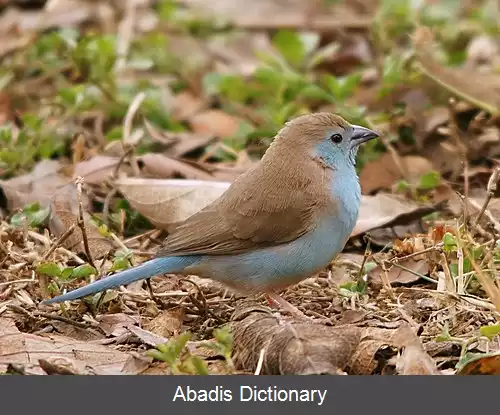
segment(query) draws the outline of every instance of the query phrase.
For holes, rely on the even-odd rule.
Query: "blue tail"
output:
[[[129,284],[133,282],[155,276],[159,274],[180,272],[186,267],[199,261],[199,257],[183,256],[185,257],[163,257],[153,259],[135,267],[127,269],[123,271],[67,293],[42,302],[41,304],[51,304],[80,298],[94,294],[107,289]]]

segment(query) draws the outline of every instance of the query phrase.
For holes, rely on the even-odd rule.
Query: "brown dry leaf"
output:
[[[122,313],[114,313],[112,314],[107,314],[101,315],[96,318],[99,323],[99,328],[108,336],[118,337],[128,332],[127,328],[134,325],[138,324],[139,318],[138,316],[132,316]]]
[[[471,358],[463,365],[457,373],[457,375],[500,375],[500,353],[496,352],[496,353],[476,355]]]
[[[425,206],[421,206],[413,202],[392,194],[379,193],[374,196],[363,195],[361,199],[360,211],[358,220],[354,230],[350,236],[353,237],[378,228],[401,226],[406,226],[418,220],[424,216],[437,210],[442,206],[440,204]]]
[[[20,33],[29,32],[42,32],[51,28],[74,27],[97,16],[96,4],[87,1],[73,0],[52,0],[46,4],[51,6],[40,10],[20,10],[17,8],[8,8],[0,17],[0,28],[7,30],[17,29]]]
[[[500,76],[489,74],[484,74],[470,69],[462,68],[449,68],[445,67],[435,60],[433,53],[433,35],[430,29],[421,27],[416,30],[414,36],[414,42],[418,60],[421,68],[426,75],[445,88],[453,95],[457,95],[466,101],[493,114],[497,114],[500,110]]]
[[[50,205],[52,196],[68,183],[69,179],[61,174],[61,163],[55,160],[43,160],[34,167],[30,173],[4,181],[0,180],[0,207],[10,212],[22,208],[27,204],[38,201],[42,208],[46,207]]]
[[[462,199],[456,192],[449,201],[448,206],[451,212],[457,217],[463,214],[465,206],[467,206],[467,215],[477,215],[481,210],[487,198],[485,189],[477,189],[471,193],[467,199]],[[481,220],[480,224],[484,226],[489,226],[491,223],[495,229],[500,233],[500,198],[492,198],[489,202]]]
[[[401,348],[408,346],[407,339],[401,329],[408,324],[398,324],[397,330],[374,327],[359,327],[353,324],[347,324],[335,327],[290,320],[282,321],[271,314],[268,309],[243,300],[237,307],[231,319],[231,324],[234,342],[234,361],[237,366],[246,370],[255,370],[263,349],[264,352],[261,374],[339,374],[345,371],[353,375],[369,375],[388,367],[390,358],[396,355]]]
[[[213,180],[213,176],[209,173],[194,164],[179,160],[160,154],[150,153],[137,158],[138,160],[143,162],[144,166],[142,170],[143,174],[147,177],[151,177],[160,179],[185,177],[186,179],[209,180]]]
[[[13,120],[14,116],[11,99],[8,93],[0,90],[0,127],[9,121]],[[1,55],[1,50],[0,52],[0,57]]]
[[[130,360],[139,360],[131,355],[99,344],[76,341],[59,335],[51,335],[39,336],[20,332],[12,319],[0,318],[0,372],[5,373],[7,365],[12,364],[25,366],[35,373],[44,374],[39,362],[40,358],[45,360],[69,367],[71,372],[82,374],[97,374],[101,375],[120,374],[138,374],[149,365],[146,361],[135,362],[132,366]],[[126,371],[127,368],[135,367],[134,372]]]
[[[183,156],[187,153],[198,149],[202,149],[215,140],[214,136],[206,135],[200,135],[187,132],[158,131],[152,124],[145,120],[145,126],[152,139],[167,147],[164,155],[175,158]]]
[[[226,74],[239,74],[243,76],[251,76],[261,65],[261,60],[257,57],[257,53],[269,55],[276,54],[271,45],[269,37],[267,33],[230,32],[232,33],[215,36],[208,42],[207,47],[215,57],[220,58],[216,63],[215,71]]]
[[[203,208],[216,199],[229,187],[230,183],[224,182],[189,180],[165,180],[125,178],[117,180],[116,185],[132,206],[136,210],[146,217],[157,227],[161,229],[168,229],[169,225],[182,221]]]
[[[86,184],[100,185],[111,176],[120,160],[118,157],[115,157],[103,155],[96,155],[88,160],[82,161],[76,164],[73,174],[73,178],[80,177],[84,178]]]
[[[370,194],[377,190],[391,188],[399,179],[404,179],[411,184],[417,184],[421,176],[433,170],[433,166],[430,161],[420,156],[414,156],[412,155],[401,157],[399,159],[403,171],[400,170],[393,157],[388,153],[384,153],[379,159],[366,164],[360,174],[360,182],[363,193]]]
[[[188,91],[184,90],[175,96],[171,105],[170,109],[172,113],[173,118],[179,121],[184,121],[188,120],[207,106],[207,102],[203,99],[199,97]]]
[[[211,109],[197,114],[190,118],[189,123],[194,133],[204,135],[211,135],[220,138],[228,138],[233,136],[238,132],[241,120],[220,110],[215,109]]]
[[[208,3],[204,0],[183,0],[185,5],[201,16],[225,18],[237,27],[251,29],[296,29],[303,28],[306,22],[308,27],[312,30],[326,31],[331,32],[338,29],[355,28],[368,28],[371,24],[372,20],[369,13],[365,16],[359,16],[355,5],[351,5],[350,2],[335,2],[324,5],[308,0],[286,0],[282,1],[252,0],[252,7],[248,7],[248,2],[244,0],[212,0]],[[365,6],[374,13],[375,1],[372,7]]]
[[[127,328],[129,332],[130,332],[139,338],[143,343],[154,347],[158,345],[167,343],[169,338],[159,336],[149,331],[143,329],[136,326],[128,326]]]
[[[168,52],[178,59],[181,64],[183,72],[187,72],[188,73],[201,71],[211,65],[212,57],[202,42],[194,37],[185,35],[181,35],[169,33],[167,46]],[[185,52],[189,50],[189,54]]]
[[[145,328],[155,334],[162,337],[168,338],[172,336],[176,336],[180,333],[183,322],[185,312],[184,308],[179,307],[161,311],[158,315],[145,325]]]
[[[84,342],[97,341],[106,337],[99,331],[89,327],[83,328],[78,327],[72,324],[61,321],[53,320],[50,323],[51,326],[55,328],[57,333],[71,339]]]
[[[397,357],[396,368],[397,372],[401,375],[439,375],[439,372],[434,361],[425,350],[420,339],[411,329],[409,325],[405,324],[396,330],[395,341],[403,347],[403,352]]]
[[[416,260],[412,257],[397,263],[409,270],[406,270],[394,265],[388,269],[387,275],[388,279],[391,284],[406,284],[418,281],[420,277],[414,273],[426,275],[430,272],[430,266],[427,260]],[[368,273],[371,283],[377,286],[383,284],[380,275],[383,271],[378,265]]]
[[[8,205],[13,209],[21,208],[26,204],[38,200],[40,204],[46,206],[53,194],[57,192],[60,188],[68,183],[71,180],[60,173],[62,165],[59,161],[53,160],[43,160],[36,165],[30,173],[7,180],[1,182],[2,187],[4,185],[8,187],[10,192],[15,191],[20,200],[25,203],[21,205],[15,205],[15,200],[9,201]]]
[[[255,371],[261,350],[265,350],[261,374],[283,375],[298,374],[304,375],[319,374],[340,374],[347,365],[360,340],[362,329],[353,326],[331,327],[318,324],[291,323],[281,323],[265,308],[251,304],[237,308],[232,318],[232,327],[234,347],[233,351],[235,364],[240,368]]]

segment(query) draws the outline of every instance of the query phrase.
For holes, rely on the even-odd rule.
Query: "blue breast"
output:
[[[347,239],[355,225],[358,216],[360,196],[360,186],[354,169],[346,169],[344,174],[336,172],[335,177],[330,186],[332,198],[338,201],[338,215],[326,217],[318,224],[315,230],[287,244],[232,256],[205,256],[192,270],[194,274],[224,282],[230,285],[241,286],[250,289],[261,289],[276,286],[281,286],[294,283],[315,273],[323,268],[342,250]]]

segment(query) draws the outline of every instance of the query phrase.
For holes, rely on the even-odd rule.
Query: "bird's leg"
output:
[[[277,304],[285,311],[287,311],[295,317],[300,319],[307,320],[311,319],[303,313],[297,308],[293,305],[287,301],[278,294],[272,291],[268,291],[266,294],[271,301]]]
[[[160,303],[154,294],[153,289],[151,283],[151,279],[147,277],[146,282],[150,296],[150,298],[156,303]]]

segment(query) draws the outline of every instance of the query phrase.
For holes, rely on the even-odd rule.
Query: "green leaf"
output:
[[[435,171],[432,171],[425,174],[420,177],[419,188],[419,189],[424,190],[430,190],[434,189],[440,184],[441,178],[439,173]]]
[[[307,98],[324,101],[331,102],[335,101],[334,97],[330,94],[317,85],[313,84],[311,84],[302,89],[299,95],[304,97]]]
[[[371,261],[367,261],[364,265],[363,272],[365,274],[369,273],[372,270],[377,267],[377,264],[375,262]]]
[[[233,344],[233,337],[231,332],[228,326],[227,326],[214,330],[214,336],[217,341],[227,349],[225,350],[232,350]]]
[[[89,264],[83,264],[73,269],[71,276],[73,278],[86,278],[90,276],[90,275],[94,275],[97,274],[97,270],[92,266]]]
[[[69,279],[71,277],[74,267],[67,267],[62,270],[61,277],[65,279]]]
[[[441,342],[448,341],[452,338],[451,337],[448,326],[446,323],[443,328],[442,333],[438,336],[437,336],[435,340],[437,342]]]
[[[409,183],[405,180],[401,179],[403,180],[399,180],[396,184],[396,191],[398,192],[402,192],[407,191],[410,187]]]
[[[444,250],[448,252],[451,252],[457,248],[457,241],[454,235],[448,232],[446,232],[443,237]]]
[[[496,325],[492,325],[484,326],[480,327],[480,334],[486,337],[490,340],[492,340],[495,336],[500,335],[500,324],[494,324]]]
[[[38,265],[36,269],[37,273],[43,274],[52,277],[60,277],[62,273],[62,269],[59,264],[58,264],[54,262],[45,262],[47,263],[42,263]]]
[[[272,43],[286,60],[288,62],[297,68],[303,62],[306,54],[306,49],[298,33],[293,31],[285,30],[279,30],[273,38]]]
[[[208,367],[205,361],[203,360],[198,356],[192,356],[189,360],[190,364],[193,366],[194,372],[198,375],[209,375]]]
[[[117,271],[129,268],[130,267],[130,263],[127,257],[118,257],[114,259],[111,269],[109,270],[112,271]]]

